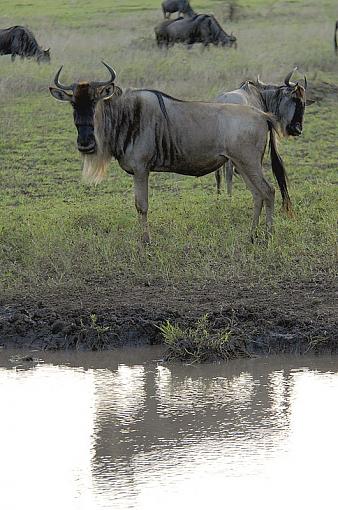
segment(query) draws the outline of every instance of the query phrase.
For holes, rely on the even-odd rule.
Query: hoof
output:
[[[151,240],[149,234],[144,234],[142,238],[142,244],[146,246],[152,245],[151,244]]]

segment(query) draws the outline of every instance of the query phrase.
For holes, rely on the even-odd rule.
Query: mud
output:
[[[326,352],[338,352],[338,329],[335,314],[335,288],[332,282],[320,281],[286,282],[282,284],[264,288],[258,285],[221,283],[169,286],[159,282],[125,286],[121,283],[103,281],[88,283],[85,288],[45,295],[38,295],[11,299],[6,302],[0,300],[0,346],[55,350],[70,349],[101,350],[130,345],[160,344],[163,340],[158,326],[169,320],[183,327],[193,326],[204,314],[208,314],[211,334],[224,327],[231,329],[231,345],[241,353],[244,347],[247,354]]]

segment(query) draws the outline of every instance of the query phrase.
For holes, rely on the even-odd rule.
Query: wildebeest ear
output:
[[[101,99],[106,100],[112,97],[113,96],[115,87],[114,84],[110,84],[97,89],[96,94],[97,99]]]
[[[52,96],[56,99],[60,101],[71,101],[72,99],[72,95],[63,90],[57,88],[51,87],[49,87],[50,92]]]
[[[304,105],[309,106],[310,106],[315,103],[317,102],[315,100],[307,99],[306,100],[306,104]]]

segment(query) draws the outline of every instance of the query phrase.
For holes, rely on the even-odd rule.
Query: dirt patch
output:
[[[161,282],[125,286],[121,283],[103,281],[88,283],[85,288],[46,296],[37,295],[0,303],[0,344],[4,347],[28,347],[53,350],[66,349],[98,350],[131,345],[157,344],[163,341],[159,327],[167,320],[184,327],[192,326],[206,313],[213,333],[225,327],[231,331],[231,340],[233,347],[243,351],[243,344],[248,354],[259,354],[289,352],[299,353],[310,352],[338,352],[338,330],[335,315],[335,288],[331,281],[320,281],[288,282],[272,287],[264,287],[256,285],[208,282],[204,284],[169,286]]]

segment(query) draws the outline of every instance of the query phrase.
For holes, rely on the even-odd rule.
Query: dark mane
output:
[[[207,18],[211,18],[211,16],[207,14],[197,14],[197,15],[190,19],[195,20],[197,18],[199,18],[199,23],[201,23],[203,21]]]
[[[247,88],[245,87],[249,84],[254,85],[254,82],[250,81],[251,80],[247,80],[240,83],[242,84],[239,85],[239,89],[243,88]]]
[[[280,85],[269,83],[265,84],[267,83],[258,82],[258,78],[255,82],[250,82],[252,81],[248,82],[253,85],[259,90],[259,89],[263,90],[267,90],[271,89],[276,90],[285,89],[286,86],[284,84]]]
[[[259,82],[258,83],[258,79],[256,81],[250,80],[246,80],[244,81],[239,85],[239,89],[243,89],[247,90],[249,85],[254,86],[258,91],[263,90],[276,90],[276,91],[280,89],[285,88],[285,85],[267,84]]]
[[[221,31],[225,32],[223,28],[222,28],[220,24],[214,15],[210,15],[210,18],[212,18],[216,24],[220,31]]]
[[[119,94],[115,94],[111,99],[104,101],[100,108],[96,111],[97,138],[101,140],[100,144],[102,153],[109,154],[118,160],[122,159],[129,145],[135,143],[146,126],[152,125],[152,129],[148,141],[150,149],[149,153],[148,168],[167,167],[175,163],[181,152],[180,145],[175,133],[172,129],[164,103],[163,98],[175,99],[160,91],[148,89],[133,89]],[[156,113],[156,105],[149,106],[138,93],[143,91],[155,94],[160,106],[162,116]]]
[[[222,32],[225,36],[230,37],[229,34],[227,34],[218,21],[214,15],[210,15],[210,17],[214,22],[216,25],[218,29],[218,33],[217,33],[216,37],[220,37],[219,36]]]

